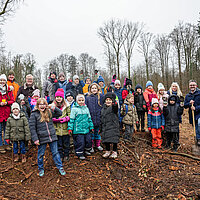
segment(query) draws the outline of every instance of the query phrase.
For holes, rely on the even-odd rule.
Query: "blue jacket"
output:
[[[195,110],[194,112],[195,120],[198,120],[200,117],[200,90],[197,89],[194,93],[189,92],[186,96],[185,99],[184,104],[184,108],[189,108],[189,118],[190,124],[193,124],[192,115],[192,113],[190,101],[193,100],[194,100],[194,104]]]
[[[64,91],[64,97],[65,97],[67,85],[68,83],[66,79],[62,84],[59,80],[59,87],[63,89]]]
[[[157,129],[162,128],[160,127],[165,125],[165,122],[163,114],[158,111],[160,110],[155,110],[153,113],[152,110],[153,109],[149,110],[148,115],[148,127]]]
[[[94,126],[100,126],[100,121],[101,111],[103,104],[103,96],[104,95],[100,94],[100,106],[98,103],[98,96],[96,95],[90,94],[92,95],[87,96],[86,98],[86,102],[85,102],[88,107],[88,108],[90,112],[91,116]]]
[[[120,106],[121,105],[123,104],[122,94],[122,90],[124,90],[122,88],[118,89],[117,90],[116,87],[114,92],[117,96],[119,101]]]
[[[68,124],[68,130],[72,130],[73,132],[73,134],[85,134],[89,133],[90,130],[94,129],[89,110],[87,106],[81,106],[77,103],[75,102],[73,107],[72,108],[70,115],[70,120]]]

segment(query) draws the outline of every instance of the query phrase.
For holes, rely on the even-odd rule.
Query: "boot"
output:
[[[140,130],[140,124],[136,124],[137,132],[141,131]]]
[[[108,158],[110,156],[111,152],[112,151],[106,151],[104,155],[103,153],[103,158]]]
[[[19,160],[19,155],[18,154],[14,154],[14,162],[18,162]]]
[[[22,163],[25,163],[26,161],[26,155],[24,154],[22,154]]]
[[[5,153],[6,153],[6,152],[3,146],[0,146],[0,153],[3,153],[1,154]]]
[[[114,150],[110,156],[110,158],[114,159],[117,158],[117,152],[115,151]]]

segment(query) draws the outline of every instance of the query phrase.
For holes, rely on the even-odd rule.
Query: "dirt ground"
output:
[[[45,176],[42,178],[38,177],[37,162],[36,157],[37,151],[37,147],[32,147],[28,153],[27,157],[27,161],[24,165],[20,162],[12,164],[11,151],[0,155],[0,199],[35,199],[78,199],[96,200],[103,199],[164,199],[185,200],[200,199],[200,155],[197,160],[180,155],[173,155],[171,151],[164,149],[159,150],[151,148],[151,141],[149,133],[134,133],[133,143],[128,143],[122,140],[119,145],[119,157],[115,160],[101,158],[103,153],[97,152],[90,156],[84,161],[80,161],[71,153],[70,160],[63,164],[67,174],[62,178],[54,164],[48,148],[45,155]],[[186,113],[183,117],[183,122],[181,126],[180,137],[181,146],[177,152],[192,155],[190,146],[194,143],[193,130],[192,126],[188,122],[188,117]]]

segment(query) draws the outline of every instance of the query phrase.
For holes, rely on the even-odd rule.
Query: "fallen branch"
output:
[[[123,148],[124,148],[132,154],[137,162],[139,162],[138,158],[134,152],[132,151],[127,147],[125,145],[121,144]]]

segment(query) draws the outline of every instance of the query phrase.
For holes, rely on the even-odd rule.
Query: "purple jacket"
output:
[[[100,126],[100,121],[101,111],[103,104],[103,96],[104,95],[100,94],[100,106],[98,103],[98,96],[96,95],[90,94],[92,95],[90,95],[86,97],[86,101],[85,102],[90,112],[91,118],[94,125],[95,126]]]

